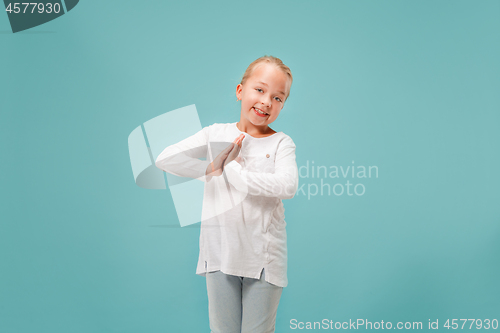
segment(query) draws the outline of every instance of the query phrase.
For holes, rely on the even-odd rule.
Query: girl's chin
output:
[[[267,123],[268,117],[264,118],[260,118],[260,117],[255,116],[249,119],[252,124],[257,125],[265,125]]]
[[[270,118],[269,116],[263,117],[258,116],[251,110],[250,112],[245,115],[246,120],[255,126],[262,126],[267,125],[271,123],[269,120]]]

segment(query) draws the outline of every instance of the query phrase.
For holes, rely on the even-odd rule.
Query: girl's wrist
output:
[[[207,167],[205,175],[208,176],[220,176],[222,174],[222,170],[218,169],[216,170],[212,161]]]

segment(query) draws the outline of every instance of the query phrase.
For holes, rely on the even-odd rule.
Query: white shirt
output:
[[[164,149],[156,161],[156,167],[178,176],[194,178],[205,182],[200,233],[200,251],[196,274],[200,275],[219,270],[226,274],[259,279],[262,269],[266,269],[265,280],[270,283],[282,287],[287,287],[287,240],[285,227],[283,199],[293,198],[298,187],[298,172],[295,157],[295,144],[289,136],[280,131],[268,137],[256,138],[239,130],[235,123],[224,124],[217,123],[204,128],[194,135]],[[223,174],[206,181],[205,174],[207,167],[215,157],[241,134],[245,133],[240,154],[241,162],[232,161],[225,166]]]

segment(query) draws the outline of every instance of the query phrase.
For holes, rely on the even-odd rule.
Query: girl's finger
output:
[[[241,148],[241,144],[244,138],[245,138],[244,134],[241,134],[240,137],[237,138],[239,139],[237,143]]]
[[[244,134],[242,132],[233,142],[233,143],[238,144],[239,141],[241,141],[243,135],[244,138]]]

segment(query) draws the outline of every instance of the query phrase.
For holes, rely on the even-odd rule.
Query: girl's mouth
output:
[[[269,114],[266,113],[259,109],[257,109],[254,107],[251,108],[253,109],[255,114],[261,117],[265,117],[269,115]]]

